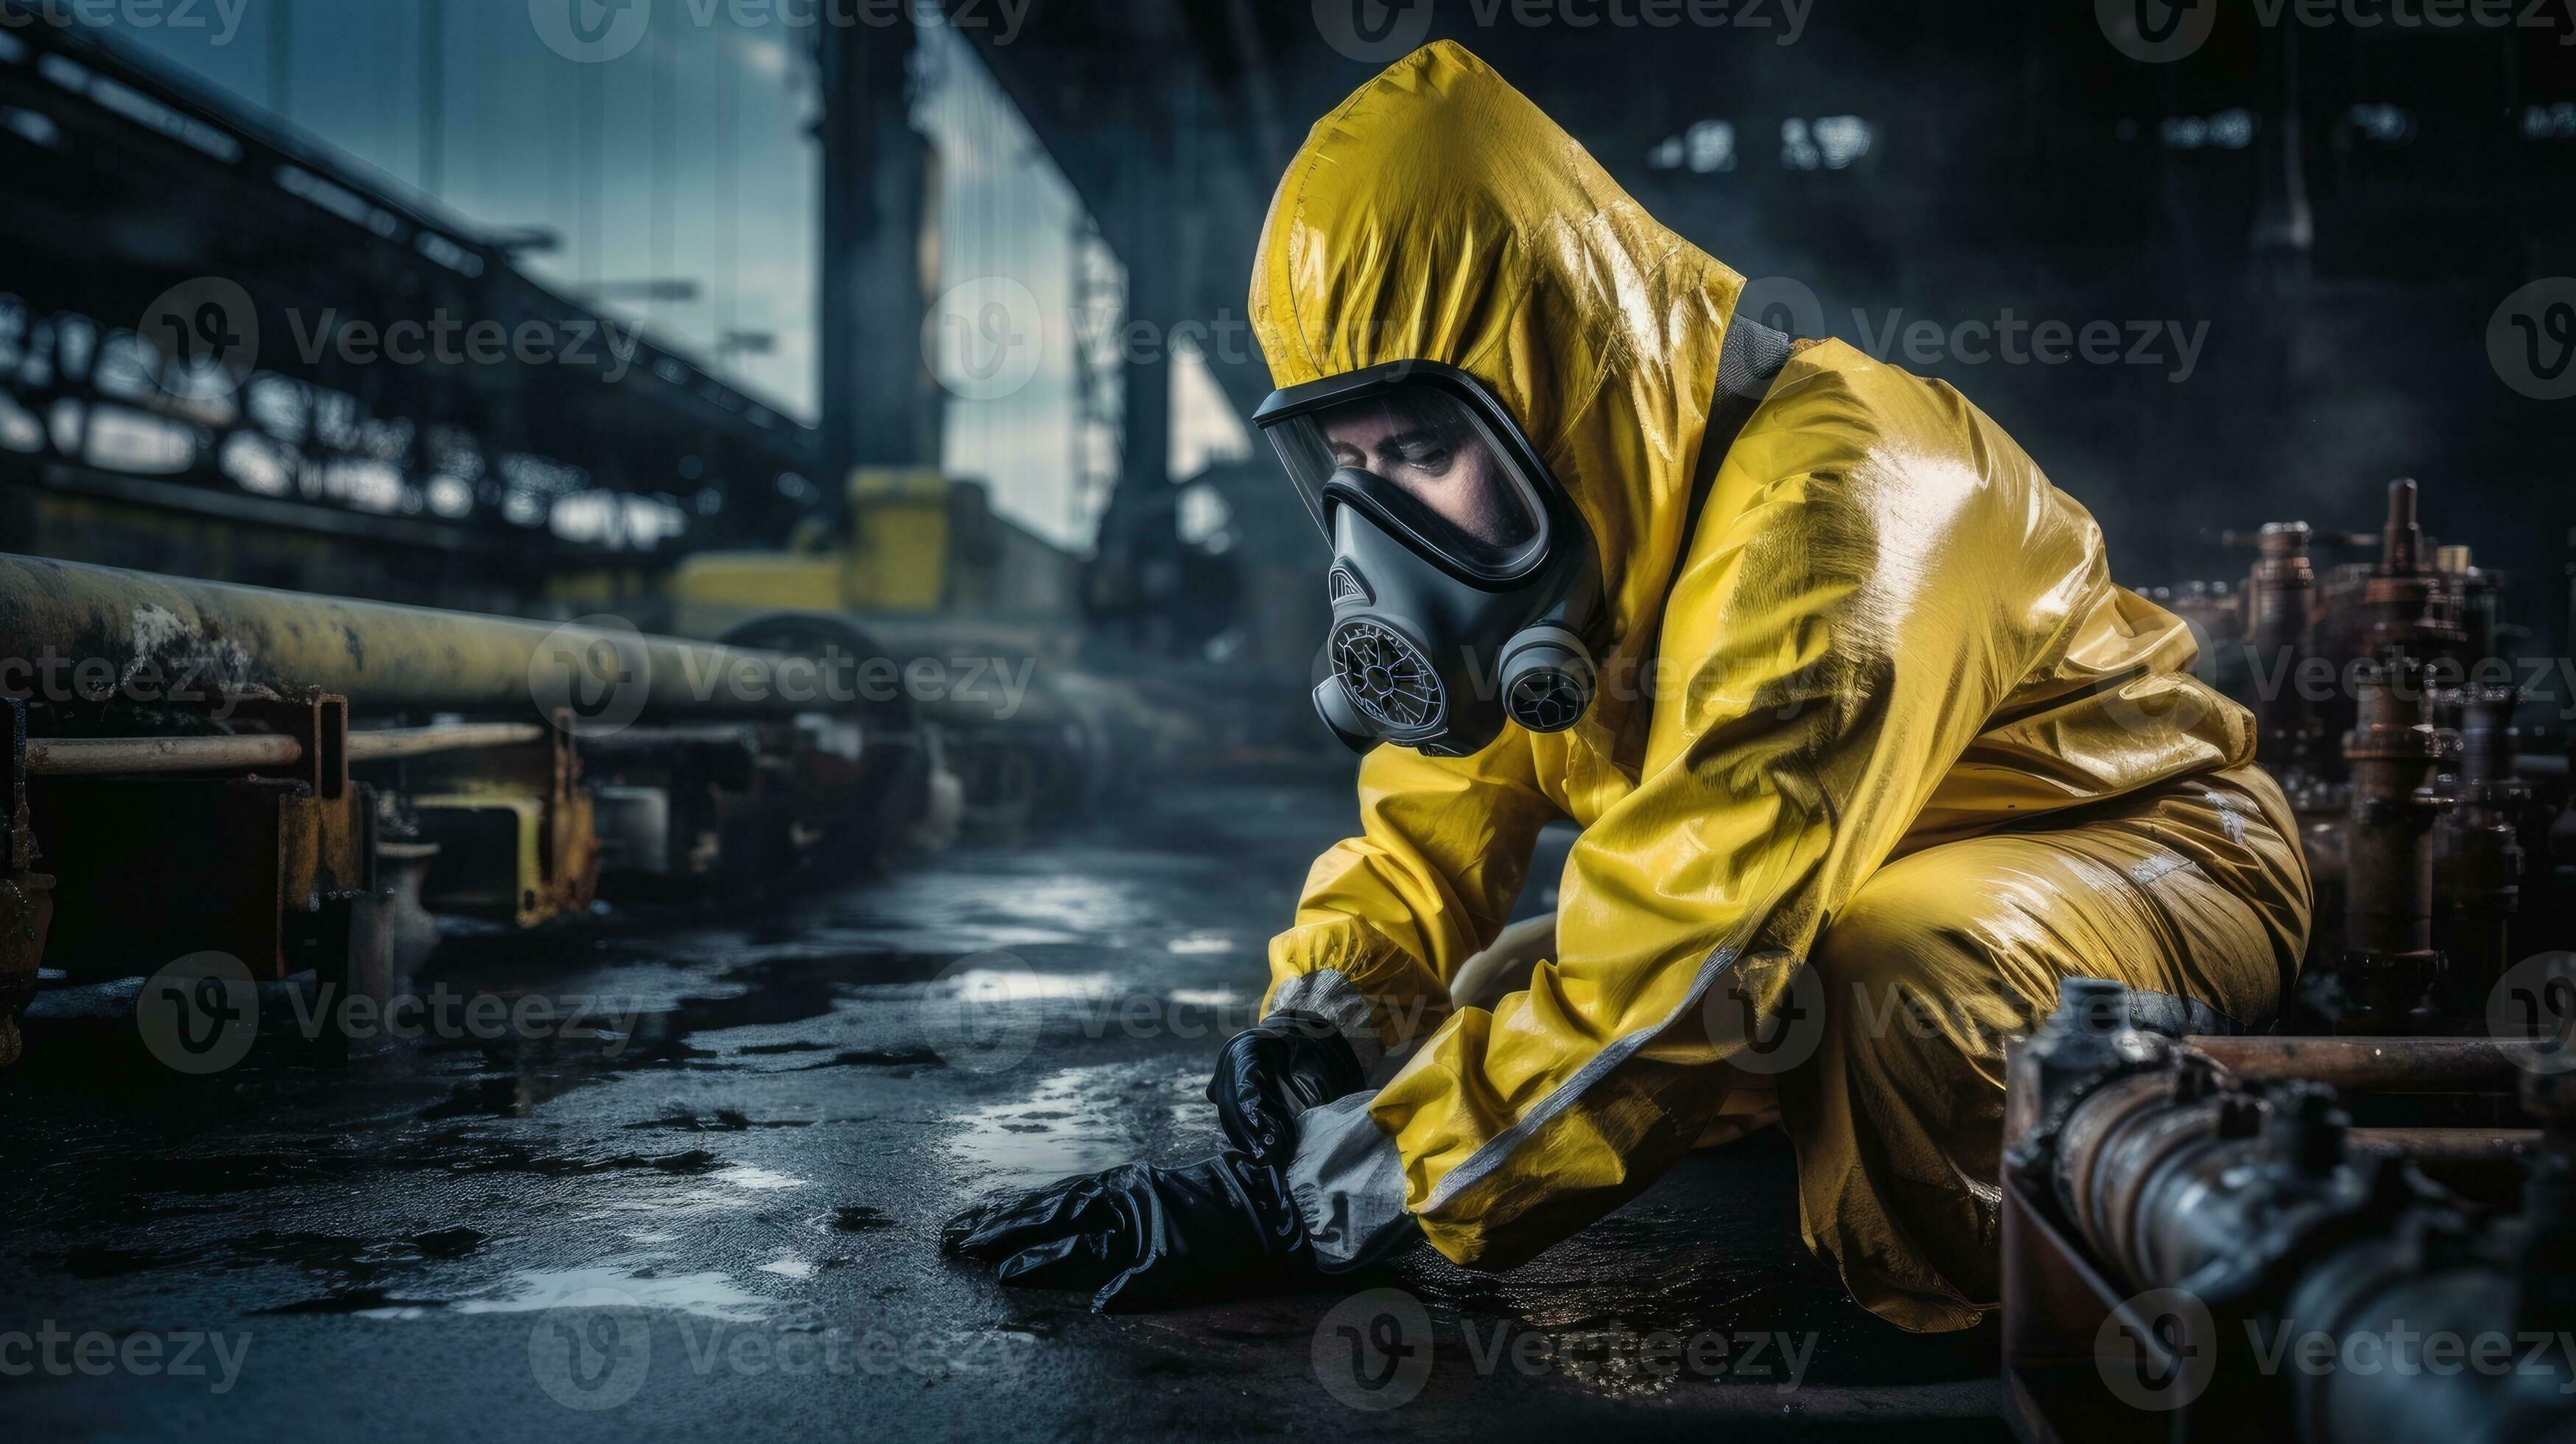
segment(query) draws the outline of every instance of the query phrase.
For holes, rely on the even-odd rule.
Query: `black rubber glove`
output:
[[[958,1214],[941,1231],[944,1250],[998,1266],[999,1281],[1020,1286],[1095,1290],[1091,1306],[1096,1313],[1132,1311],[1241,1295],[1280,1280],[1315,1272],[1302,1223],[1276,1170],[1229,1152],[1176,1169],[1131,1164],[1062,1180],[1029,1193],[998,1196]]]
[[[1348,1040],[1329,1022],[1310,1013],[1278,1012],[1228,1040],[1206,1091],[1231,1146],[1262,1162],[1283,1166],[1294,1151],[1294,1119],[1303,1112],[1364,1088],[1365,1072]]]

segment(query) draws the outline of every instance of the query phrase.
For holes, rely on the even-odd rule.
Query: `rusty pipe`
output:
[[[2424,1164],[2508,1163],[2523,1158],[2540,1145],[2544,1134],[2540,1129],[2456,1127],[2354,1127],[2347,1136],[2354,1147],[2388,1150]]]
[[[291,735],[256,734],[211,737],[31,739],[27,747],[27,771],[32,775],[57,776],[234,771],[293,767],[303,756],[303,745]]]
[[[2305,762],[2313,712],[2302,692],[2287,681],[2310,629],[2316,580],[2308,549],[2312,531],[2304,521],[2266,524],[2259,534],[2260,555],[2249,576],[2248,637],[2258,680],[2267,678],[2257,699],[2258,733],[2265,763],[2277,770]]]
[[[28,770],[31,775],[60,776],[235,771],[290,768],[304,757],[298,739],[278,733],[219,736],[32,739],[28,746]],[[346,752],[351,763],[400,759],[450,751],[532,744],[547,736],[545,725],[534,723],[488,723],[350,732]]]
[[[2185,1045],[2231,1073],[2245,1079],[2307,1079],[2352,1092],[2472,1092],[2512,1090],[2522,1073],[2506,1049],[2492,1039],[2397,1037],[2192,1036]]]
[[[371,710],[533,712],[532,675],[609,660],[616,685],[639,685],[645,712],[709,715],[783,714],[826,707],[777,684],[782,655],[643,634],[294,593],[0,553],[0,688],[21,696],[46,684],[47,673],[82,687],[84,675],[109,678],[107,696],[149,684],[167,701],[192,688],[210,702],[220,693],[281,696],[318,690],[343,696]]]
[[[480,723],[397,729],[352,730],[347,734],[346,751],[351,764],[401,759],[457,750],[474,750],[533,744],[546,739],[549,728],[539,723]]]

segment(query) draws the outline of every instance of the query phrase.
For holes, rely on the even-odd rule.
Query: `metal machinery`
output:
[[[848,623],[818,639],[810,619],[754,623],[732,645],[290,593],[0,555],[0,656],[6,656],[8,849],[0,876],[0,1065],[20,1051],[20,1018],[45,986],[77,991],[210,951],[240,960],[255,981],[388,993],[434,938],[433,913],[523,928],[587,912],[601,893],[661,901],[769,889],[789,880],[840,874],[955,831],[965,788],[943,761],[943,733],[971,737],[986,755],[1022,747],[1033,770],[1089,773],[1067,757],[1097,758],[1098,732],[1074,679],[1027,670],[1007,717],[977,696],[896,685],[921,655],[885,651]],[[814,681],[824,643],[844,648],[842,681]]]
[[[2576,1439],[2576,1358],[2564,1346],[2576,1324],[2576,1215],[2569,1210],[2576,1128],[2557,1045],[2470,1039],[2167,1038],[2132,1027],[2130,999],[2118,984],[2078,978],[2065,986],[2057,1014],[2012,1052],[2002,1206],[2007,1415],[2024,1439],[2505,1440]],[[2502,1103],[2514,1097],[2543,1128],[2358,1124],[2413,1096]]]
[[[2202,673],[2256,710],[2260,756],[2299,812],[2318,903],[2299,994],[2282,1027],[2299,1033],[2424,1034],[2483,1032],[2486,1001],[2506,969],[2520,958],[2576,939],[2576,832],[2564,754],[2523,756],[2514,715],[2525,700],[2516,663],[2499,645],[2498,577],[2473,565],[2467,546],[2430,546],[2420,521],[2417,483],[2392,482],[2383,533],[2325,538],[2344,547],[2378,546],[2378,559],[2317,570],[2309,551],[2320,539],[2304,522],[2277,523],[2221,540],[2254,545],[2258,557],[2241,586],[2200,583],[2154,596],[2190,620],[2204,637]]]
[[[2176,1036],[2160,1004],[2096,979],[2069,980],[2053,1017],[2011,1048],[2001,1211],[2007,1413],[2023,1439],[2576,1440],[2576,1217],[2569,1211],[2576,1145],[2576,953],[2576,833],[2565,757],[2519,755],[2517,671],[2499,650],[2498,579],[2424,537],[2414,481],[2393,482],[2381,535],[2326,538],[2379,556],[2319,571],[2304,522],[2225,537],[2257,552],[2246,580],[2155,593],[2203,633],[2203,674],[2254,707],[2261,757],[2291,797],[2317,884],[2316,923],[2297,992],[2268,1036]]]

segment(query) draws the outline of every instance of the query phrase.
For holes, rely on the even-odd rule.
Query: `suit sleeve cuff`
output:
[[[1296,975],[1279,983],[1272,993],[1264,1016],[1294,1011],[1326,1019],[1350,1045],[1365,1072],[1375,1078],[1389,1053],[1381,1038],[1370,1001],[1341,970],[1327,970]]]
[[[1326,1273],[1347,1272],[1388,1258],[1421,1238],[1419,1227],[1405,1206],[1405,1183],[1398,1149],[1369,1115],[1374,1092],[1353,1094],[1304,1113],[1299,1119],[1297,1149],[1285,1171],[1289,1194],[1300,1215],[1319,1267]]]

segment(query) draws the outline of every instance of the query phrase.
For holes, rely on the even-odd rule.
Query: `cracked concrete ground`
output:
[[[531,936],[455,936],[418,980],[434,1036],[365,1047],[346,1065],[297,1062],[291,1004],[265,1000],[262,1047],[245,1063],[204,1077],[174,1074],[137,1045],[131,1017],[45,1024],[0,1103],[0,1398],[19,1438],[301,1439],[328,1436],[514,1439],[966,1437],[1525,1436],[1568,1430],[1813,1437],[1902,1429],[1910,1437],[1994,1439],[1993,1334],[1911,1337],[1862,1313],[1798,1242],[1786,1147],[1776,1134],[1695,1156],[1636,1202],[1513,1274],[1473,1275],[1420,1251],[1383,1272],[1235,1304],[1141,1317],[1096,1318],[1078,1296],[1008,1289],[936,1252],[936,1224],[980,1192],[1143,1157],[1177,1163],[1213,1149],[1213,1113],[1199,1094],[1219,1039],[1250,1018],[1263,985],[1263,950],[1315,851],[1348,826],[1347,790],[1249,783],[1176,786],[1103,824],[1004,850],[961,850],[892,875],[727,919],[629,912]],[[1533,875],[1554,877],[1560,839]]]

